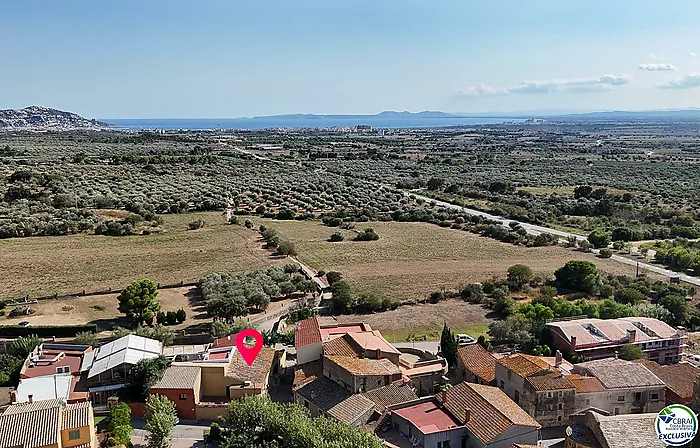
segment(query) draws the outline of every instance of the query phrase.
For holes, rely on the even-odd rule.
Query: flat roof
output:
[[[70,394],[73,378],[72,374],[58,374],[34,377],[22,379],[16,390],[17,397],[15,402],[20,403],[25,403],[29,401],[29,394],[35,401],[56,399],[59,398],[68,399]]]
[[[443,431],[461,426],[460,422],[456,420],[447,412],[441,408],[435,400],[420,403],[391,411],[409,421],[424,434]]]

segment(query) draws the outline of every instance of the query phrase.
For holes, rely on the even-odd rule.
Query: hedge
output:
[[[84,332],[88,332],[97,333],[97,328],[96,324],[85,324],[81,325],[51,326],[35,326],[23,327],[16,325],[6,325],[0,326],[0,337],[15,337],[35,335],[42,337],[74,337],[77,333]]]

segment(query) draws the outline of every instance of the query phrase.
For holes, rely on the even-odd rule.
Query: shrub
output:
[[[332,234],[329,239],[330,242],[340,242],[344,240],[344,236],[343,234],[339,232],[336,232]]]
[[[178,321],[176,312],[172,311],[167,311],[166,316],[166,321],[168,325],[173,325],[177,324]]]
[[[372,241],[377,240],[379,239],[379,235],[371,228],[366,228],[365,230],[359,233],[358,234],[355,238],[356,241]]]
[[[611,258],[613,254],[613,250],[609,248],[605,247],[607,248],[600,249],[599,254],[600,258]]]
[[[98,342],[96,334],[91,332],[82,332],[78,333],[72,343],[79,345],[88,345],[94,347],[98,346]]]
[[[146,324],[150,326],[151,325],[153,324],[154,319],[154,315],[152,311],[150,310],[146,310],[143,314],[143,319]]]
[[[183,323],[186,319],[186,313],[184,309],[182,308],[181,308],[176,311],[177,322],[179,323]]]
[[[280,241],[279,245],[277,247],[277,251],[276,253],[280,255],[291,256],[297,255],[297,253],[294,245],[291,241]]]
[[[326,273],[326,278],[329,284],[332,285],[342,279],[342,275],[340,272],[334,271],[330,271]]]
[[[197,219],[189,222],[188,225],[189,230],[194,230],[202,228],[205,226],[205,221],[201,219]]]

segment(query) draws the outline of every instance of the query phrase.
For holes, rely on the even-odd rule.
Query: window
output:
[[[552,398],[552,392],[550,391],[547,392],[547,397],[550,398]]]
[[[517,404],[519,404],[519,400],[520,396],[519,391],[515,391],[514,402]]]
[[[614,408],[614,415],[619,415],[619,408],[615,407],[617,408]]]
[[[69,440],[77,440],[81,438],[80,431],[80,429],[75,429],[77,430],[71,430],[68,432],[68,436]]]
[[[625,400],[625,399],[624,395],[621,395],[617,397],[617,401],[620,402],[624,402]]]
[[[450,441],[448,440],[444,441],[443,440],[442,448],[450,448]]]
[[[557,419],[560,423],[562,420],[562,416],[558,416]]]
[[[635,395],[635,400],[637,401],[641,400],[641,392],[636,392]]]
[[[559,391],[559,394],[558,392],[559,397],[563,397],[563,391]]]
[[[308,409],[310,408],[309,402],[305,399],[302,401],[304,402],[304,406]]]
[[[512,378],[512,374],[510,370],[508,370],[507,373],[507,377],[510,381]]]
[[[504,381],[501,380],[500,383],[500,388],[503,389],[504,389]]]
[[[181,394],[179,394],[179,400],[185,400],[187,399],[187,395],[183,393]]]
[[[60,366],[56,368],[56,372],[59,374],[64,373],[70,373],[70,367],[68,366]]]
[[[563,403],[559,403],[558,406],[558,410],[563,410]]]
[[[657,400],[659,397],[658,393],[654,393],[650,395],[652,400]]]

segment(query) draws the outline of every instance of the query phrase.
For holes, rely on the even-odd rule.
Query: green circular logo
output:
[[[684,445],[691,441],[696,435],[698,430],[698,422],[697,417],[691,409],[683,405],[674,404],[666,407],[659,412],[656,419],[655,427],[658,439],[667,445],[672,446],[679,446]]]

